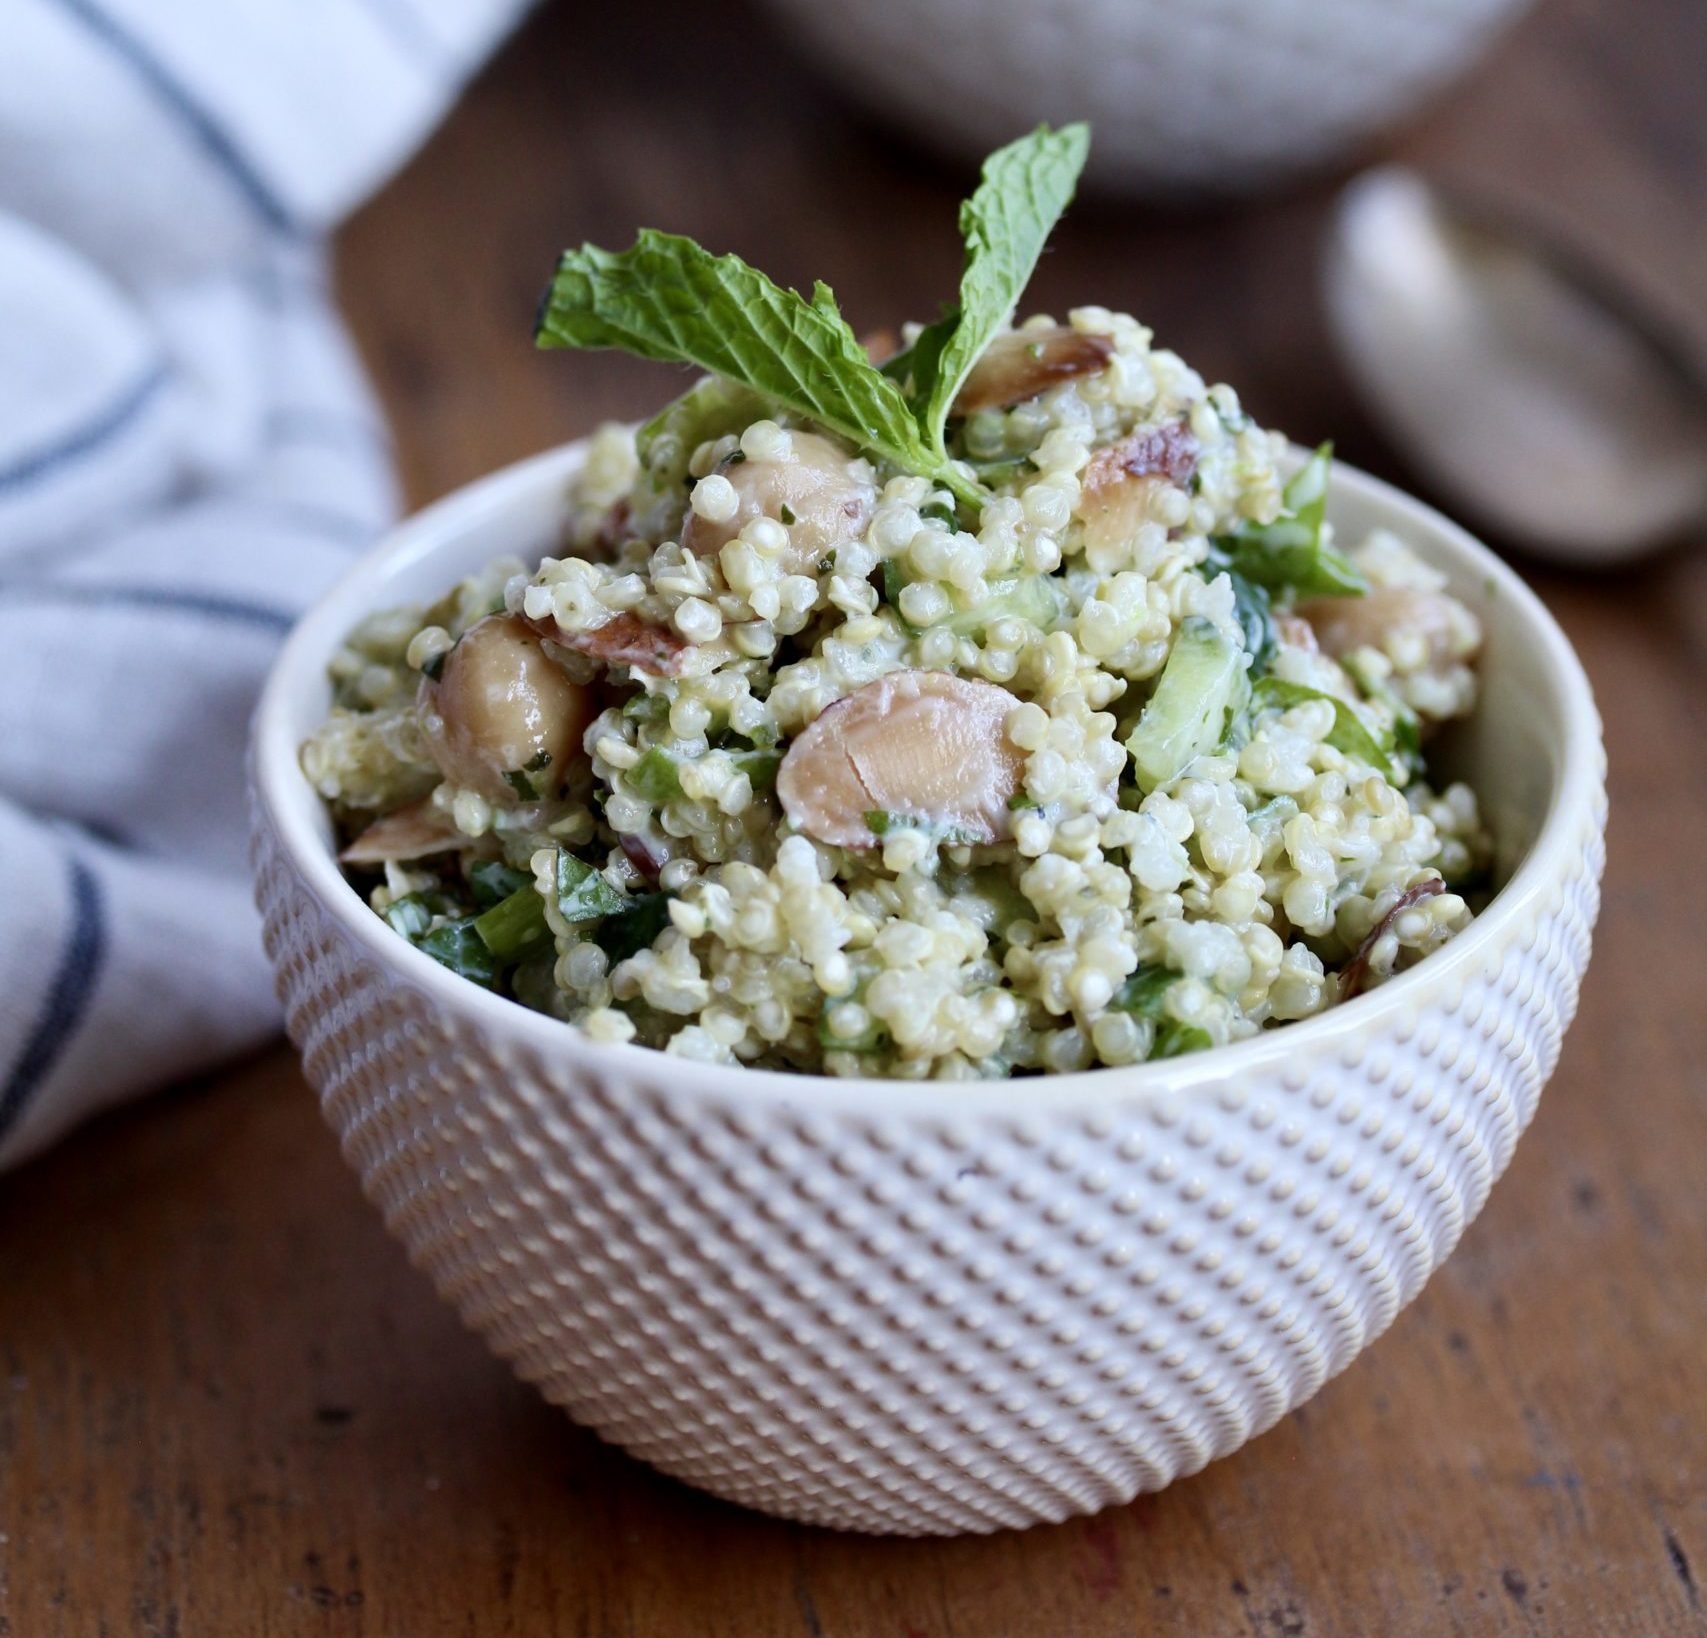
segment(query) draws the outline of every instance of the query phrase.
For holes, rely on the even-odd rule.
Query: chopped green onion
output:
[[[474,919],[474,928],[496,961],[507,964],[532,951],[551,937],[543,900],[531,881]]]

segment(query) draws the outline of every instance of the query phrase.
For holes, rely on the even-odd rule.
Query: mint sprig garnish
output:
[[[540,347],[615,348],[662,361],[690,363],[737,383],[902,468],[932,478],[964,502],[976,505],[984,494],[974,480],[922,440],[915,418],[896,384],[873,367],[826,285],[817,282],[811,300],[778,285],[734,255],[715,257],[686,237],[643,229],[631,249],[617,254],[589,245],[562,255],[534,338]]]
[[[1071,201],[1089,150],[1089,126],[1078,122],[1053,132],[1046,125],[990,155],[983,165],[980,186],[961,206],[960,226],[967,250],[957,304],[917,337],[909,361],[915,409],[923,435],[932,449],[941,450],[950,409],[961,386],[993,337],[1008,326],[1053,227]]]
[[[904,369],[873,367],[826,285],[817,282],[809,299],[778,285],[734,255],[714,256],[686,237],[643,229],[630,249],[616,254],[588,244],[563,254],[541,311],[534,340],[543,348],[621,349],[651,359],[696,365],[844,438],[866,452],[946,488],[963,506],[978,507],[989,493],[946,449],[945,428],[955,395],[991,339],[1008,324],[1049,233],[1070,200],[1088,151],[1089,127],[1078,123],[1054,132],[1043,126],[988,158],[979,187],[960,210],[967,255],[957,302],[907,350]]]

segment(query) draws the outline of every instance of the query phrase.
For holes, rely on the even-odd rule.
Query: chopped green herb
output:
[[[1163,1016],[1163,1004],[1166,992],[1182,975],[1166,968],[1142,965],[1126,979],[1110,1004],[1114,1009],[1157,1021]]]
[[[436,682],[440,680],[451,649],[448,648],[437,653],[427,660],[422,667],[422,674],[431,681]]]
[[[576,922],[605,917],[621,910],[627,902],[625,896],[608,882],[602,873],[565,850],[559,850],[555,875],[559,911],[566,921]]]
[[[764,793],[774,788],[783,753],[778,750],[762,748],[749,751],[738,751],[731,753],[731,759],[738,771],[746,774],[754,793]]]
[[[1345,555],[1324,539],[1327,486],[1333,446],[1325,443],[1284,488],[1282,517],[1267,525],[1246,525],[1215,542],[1230,566],[1254,584],[1274,590],[1286,589],[1303,596],[1361,595],[1368,591],[1367,581]]]
[[[868,829],[876,836],[882,837],[901,831],[917,831],[927,834],[933,841],[945,846],[977,844],[984,839],[981,835],[961,827],[939,824],[923,816],[872,809],[865,814]]]
[[[1010,811],[1032,810],[1039,809],[1042,805],[1022,789],[1009,798],[1006,805]]]
[[[663,695],[640,692],[625,701],[622,707],[622,715],[627,720],[648,724],[657,724],[667,717],[670,709],[670,700]]]
[[[1400,766],[1393,755],[1394,744],[1380,742],[1349,703],[1331,694],[1269,675],[1260,679],[1253,690],[1252,715],[1268,710],[1285,710],[1311,701],[1324,700],[1334,706],[1334,724],[1325,741],[1347,756],[1362,761],[1379,771],[1393,770],[1393,776],[1402,783],[1408,776],[1408,769]]]
[[[476,929],[476,918],[468,916],[442,924],[418,939],[418,948],[454,972],[483,987],[492,988],[496,982],[498,967],[491,951]]]
[[[1169,969],[1152,966],[1140,966],[1125,982],[1111,1003],[1113,1008],[1150,1020],[1155,1026],[1150,1059],[1165,1059],[1212,1045],[1210,1036],[1199,1027],[1183,1023],[1167,1012],[1165,1002],[1167,994],[1182,975]]]
[[[796,514],[787,502],[781,504],[779,512],[780,520],[783,525],[792,527],[797,521]]]
[[[1177,1020],[1167,1019],[1158,1027],[1150,1055],[1151,1060],[1166,1059],[1209,1048],[1213,1044],[1210,1035],[1200,1027],[1184,1024]]]
[[[625,777],[630,789],[647,801],[657,804],[665,803],[682,795],[679,777],[677,759],[661,747],[655,746],[646,751],[635,766],[626,771]]]
[[[958,528],[958,516],[952,507],[942,502],[933,502],[919,508],[920,518],[940,522],[950,529]]]
[[[530,775],[523,770],[513,769],[505,772],[503,777],[510,787],[522,801],[527,802],[538,800],[539,794]]]
[[[593,940],[603,949],[613,965],[649,947],[669,923],[668,907],[671,895],[663,892],[653,892],[633,896],[616,912],[606,917],[594,931]]]
[[[531,873],[515,869],[500,860],[479,860],[469,867],[466,874],[476,904],[484,908],[495,906],[523,888],[532,886],[533,880]]]

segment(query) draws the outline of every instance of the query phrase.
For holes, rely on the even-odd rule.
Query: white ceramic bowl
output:
[[[1044,120],[1091,119],[1095,130],[1089,176],[1104,187],[1145,194],[1247,189],[1342,157],[1375,132],[1406,116],[1479,54],[1496,29],[1529,0],[974,0],[769,0],[798,36],[861,97],[934,145],[972,160]]]
[[[460,980],[394,935],[339,876],[325,812],[298,767],[297,746],[328,709],[325,664],[352,623],[376,607],[432,596],[500,552],[540,553],[553,543],[573,445],[495,474],[409,520],[308,615],[285,646],[258,709],[252,760],[253,848],[259,902],[291,1034],[349,1160],[413,1258],[492,1347],[580,1422],[673,1475],[755,1508],[832,1526],[906,1534],[982,1531],[1085,1513],[1157,1488],[1235,1449],[1312,1394],[1386,1327],[1455,1244],[1510,1158],[1557,1058],[1589,952],[1603,853],[1603,758],[1595,709],[1580,665],[1546,611],[1503,564],[1440,516],[1371,479],[1337,467],[1329,503],[1343,530],[1395,525],[1487,622],[1484,704],[1449,752],[1481,792],[1511,879],[1469,930],[1413,970],[1338,1009],[1234,1046],[1145,1066],[985,1084],[851,1081],[703,1065],[629,1046],[608,1047]]]

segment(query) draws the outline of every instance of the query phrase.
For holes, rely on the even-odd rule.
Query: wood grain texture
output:
[[[1584,655],[1608,722],[1613,810],[1605,911],[1580,1016],[1530,1135],[1458,1252],[1394,1329],[1306,1407],[1239,1455],[1128,1509],[1021,1536],[924,1543],[848,1539],[750,1516],[690,1492],[602,1447],[511,1379],[433,1298],[366,1206],[283,1050],[109,1120],[0,1187],[0,1638],[162,1635],[716,1634],[736,1638],[984,1638],[998,1634],[1672,1634],[1707,1630],[1707,1166],[1703,1162],[1707,766],[1700,754],[1707,675],[1707,559],[1683,553],[1616,582],[1533,576]],[[860,327],[929,313],[957,272],[952,205],[966,182],[863,123],[747,11],[662,1],[646,10],[549,8],[511,45],[432,145],[343,235],[340,285],[396,428],[408,493],[418,503],[516,455],[654,405],[667,381],[657,368],[610,356],[535,356],[526,333],[543,274],[563,241],[623,242],[641,220],[687,231],[791,281],[827,277]],[[1549,0],[1450,101],[1388,148],[1555,217],[1598,244],[1705,337],[1707,137],[1698,93],[1707,17],[1697,0]],[[1036,306],[1093,298],[1137,311],[1210,377],[1234,380],[1259,416],[1403,482],[1412,475],[1367,427],[1327,355],[1312,283],[1328,182],[1271,202],[1198,214],[1155,214],[1093,201],[1076,211],[1038,275]]]

